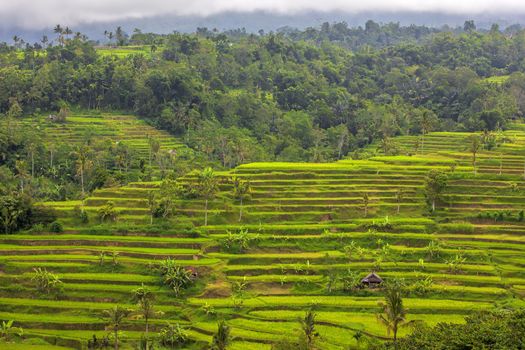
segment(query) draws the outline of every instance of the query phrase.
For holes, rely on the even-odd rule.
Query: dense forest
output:
[[[5,183],[23,184],[23,178],[37,177],[44,182],[71,184],[87,154],[114,166],[119,161],[108,154],[129,154],[125,148],[96,150],[86,135],[86,147],[79,149],[60,148],[56,154],[41,142],[41,130],[28,124],[22,133],[13,122],[22,116],[56,114],[66,117],[70,109],[118,111],[136,113],[153,125],[180,136],[195,152],[192,157],[200,157],[228,168],[251,161],[299,161],[322,162],[340,159],[349,155],[359,159],[361,147],[380,140],[392,155],[399,151],[389,141],[392,136],[425,133],[438,130],[454,131],[503,130],[508,121],[525,115],[525,31],[514,25],[502,31],[495,24],[490,31],[477,31],[473,21],[466,21],[464,28],[440,29],[392,24],[382,25],[369,21],[364,28],[350,28],[344,23],[324,24],[318,29],[310,28],[304,31],[284,29],[276,33],[249,34],[242,30],[223,32],[200,28],[193,34],[157,35],[136,30],[129,36],[119,28],[114,32],[106,32],[109,46],[146,46],[146,52],[126,55],[101,55],[88,37],[59,26],[55,27],[56,38],[42,38],[42,42],[31,45],[15,36],[13,46],[4,43],[0,47],[0,111],[5,127],[0,132],[0,162]],[[92,167],[97,175],[92,175],[88,190],[101,186],[107,180],[103,170]],[[62,198],[74,196],[74,188],[66,194],[33,194],[41,198]],[[39,191],[50,192],[50,186],[39,186]]]

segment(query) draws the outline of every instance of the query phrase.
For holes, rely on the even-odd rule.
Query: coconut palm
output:
[[[404,197],[404,193],[403,190],[399,189],[398,189],[395,196],[396,198],[397,208],[397,212],[398,216],[400,212],[400,206],[402,201]]]
[[[85,194],[85,172],[92,166],[92,162],[89,158],[90,150],[88,146],[84,145],[77,147],[73,154],[76,158],[76,168],[77,174],[80,178],[82,196],[86,195]]]
[[[154,309],[154,305],[156,297],[153,292],[142,284],[142,286],[134,290],[133,291],[133,300],[137,305],[138,309],[138,313],[137,318],[142,318],[145,322],[145,350],[149,350],[149,322],[150,318],[163,314],[160,312],[156,312]]]
[[[368,211],[369,200],[369,196],[367,192],[365,192],[362,197],[362,200],[364,208],[364,216],[367,217]]]
[[[393,340],[397,350],[397,335],[399,327],[400,327],[409,323],[406,319],[407,310],[404,308],[402,296],[402,287],[397,283],[393,283],[385,288],[385,302],[380,302],[381,312],[377,316],[378,321],[384,325],[387,329],[387,335],[393,334]]]
[[[157,207],[157,203],[155,193],[152,191],[151,190],[148,194],[147,200],[148,202],[148,207],[150,214],[150,225],[153,224],[153,219],[155,211]]]
[[[117,305],[110,309],[103,311],[103,315],[107,322],[106,330],[114,332],[114,349],[118,350],[119,346],[118,335],[119,331],[124,320],[129,317],[133,310],[123,308],[123,307]]]
[[[300,319],[301,328],[304,334],[306,345],[307,350],[313,349],[315,338],[319,336],[315,328],[315,319],[316,315],[312,310],[308,310],[304,317]]]
[[[204,226],[207,226],[208,220],[208,204],[209,200],[213,199],[219,190],[217,178],[212,168],[208,167],[198,174],[197,192],[201,198],[205,199],[205,221]]]
[[[470,143],[469,148],[469,150],[472,154],[472,162],[474,170],[474,175],[478,174],[477,173],[476,160],[477,162],[477,154],[479,151],[481,147],[481,139],[479,135],[471,135],[469,138]]]
[[[235,176],[231,179],[231,181],[233,185],[233,195],[236,200],[239,200],[240,204],[239,217],[239,223],[242,219],[243,209],[243,200],[247,197],[249,196],[251,190],[250,185],[250,183],[239,178]]]

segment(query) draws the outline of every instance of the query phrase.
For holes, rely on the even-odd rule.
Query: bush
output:
[[[63,232],[63,227],[61,223],[57,221],[55,221],[51,223],[50,227],[50,231],[55,233],[59,233]]]

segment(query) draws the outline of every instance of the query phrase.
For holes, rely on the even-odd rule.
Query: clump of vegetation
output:
[[[194,281],[194,277],[192,274],[192,272],[183,267],[179,265],[172,259],[168,258],[160,263],[158,269],[161,275],[163,283],[167,286],[172,289],[177,297],[181,295],[182,291],[191,285]]]
[[[105,205],[98,210],[98,216],[100,220],[101,223],[108,222],[113,222],[117,221],[118,215],[118,211],[115,207],[115,205],[113,201],[108,201]]]
[[[189,336],[187,331],[179,325],[179,323],[172,324],[168,322],[160,331],[158,336],[159,340],[159,343],[163,346],[167,348],[173,349],[177,349],[186,344],[189,340]]]
[[[253,235],[250,234],[247,229],[240,228],[237,233],[232,233],[231,231],[227,230],[227,237],[221,240],[221,245],[223,248],[225,250],[232,253],[244,253],[249,249],[251,245],[257,242],[259,238],[259,234]]]
[[[35,284],[36,289],[41,293],[50,294],[57,294],[61,292],[63,287],[63,283],[56,274],[51,273],[44,268],[34,268],[33,271],[34,271],[33,275],[31,279]]]

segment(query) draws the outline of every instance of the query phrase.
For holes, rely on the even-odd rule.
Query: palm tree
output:
[[[152,191],[151,190],[148,194],[147,201],[148,199],[148,206],[150,214],[150,225],[154,224],[153,223],[153,219],[154,215],[157,205],[156,197],[154,192]]]
[[[476,164],[476,157],[479,150],[481,146],[481,138],[477,135],[471,135],[469,138],[470,142],[470,146],[469,149],[472,154],[472,160],[474,171],[474,175],[478,174],[477,173]]]
[[[406,319],[406,315],[407,311],[404,307],[402,297],[402,289],[399,283],[394,283],[386,287],[385,294],[385,302],[380,302],[379,305],[382,309],[380,314],[377,315],[377,320],[387,328],[387,334],[393,333],[393,341],[397,350],[397,335],[399,327],[408,323]]]
[[[69,39],[69,35],[73,34],[73,31],[67,26],[66,26],[63,32],[64,35],[65,33],[66,39],[67,40]]]
[[[242,220],[243,208],[243,200],[249,195],[251,190],[250,185],[251,184],[247,181],[242,180],[239,178],[234,176],[231,180],[231,181],[233,185],[233,192],[234,198],[240,201],[239,222]]]
[[[76,163],[77,173],[80,176],[82,196],[86,195],[85,194],[85,188],[84,184],[85,176],[85,171],[90,168],[92,163],[89,159],[89,149],[86,145],[76,147],[74,154],[77,159]]]
[[[216,350],[226,350],[227,347],[230,341],[230,327],[226,324],[224,320],[221,320],[218,324],[218,328],[216,334],[213,336],[211,349]]]
[[[58,34],[58,41],[61,45],[63,42],[63,31],[64,31],[60,24],[57,24],[54,29],[54,33],[57,34]]]
[[[158,140],[151,137],[148,138],[149,150],[149,165],[151,168],[152,164],[152,156],[157,154],[159,151],[161,146],[159,141]]]
[[[142,284],[142,286],[134,290],[133,291],[133,300],[138,306],[139,317],[145,319],[145,350],[149,350],[149,319],[156,316],[162,314],[159,312],[155,312],[154,307],[155,297],[154,293]]]
[[[213,173],[213,169],[208,167],[198,174],[198,186],[197,191],[200,197],[205,199],[205,221],[204,226],[207,226],[208,220],[208,201],[214,198],[219,189],[218,185],[218,181],[214,172]]]
[[[35,161],[34,157],[35,153],[37,150],[37,145],[33,142],[31,142],[28,146],[28,150],[30,154],[31,162],[31,178],[34,179],[35,171]]]
[[[117,305],[113,308],[103,311],[103,315],[107,322],[106,330],[112,330],[114,333],[115,342],[114,345],[114,349],[117,350],[119,345],[118,338],[118,333],[121,326],[124,320],[131,314],[132,310],[126,309]]]
[[[18,173],[14,176],[19,179],[20,179],[21,192],[24,193],[24,189],[25,179],[29,178],[28,177],[28,174],[26,169],[27,165],[25,161],[21,160],[16,160],[15,163],[15,169]]]
[[[364,208],[364,216],[367,217],[368,211],[369,200],[369,196],[367,192],[365,192],[362,197],[363,204]]]
[[[400,206],[404,196],[404,194],[403,190],[399,189],[397,189],[395,197],[396,196],[397,208],[397,212],[398,216],[400,212]]]
[[[300,319],[301,328],[304,334],[306,343],[306,350],[312,349],[315,341],[315,338],[319,335],[315,329],[315,319],[316,315],[312,310],[308,310],[304,317]]]

